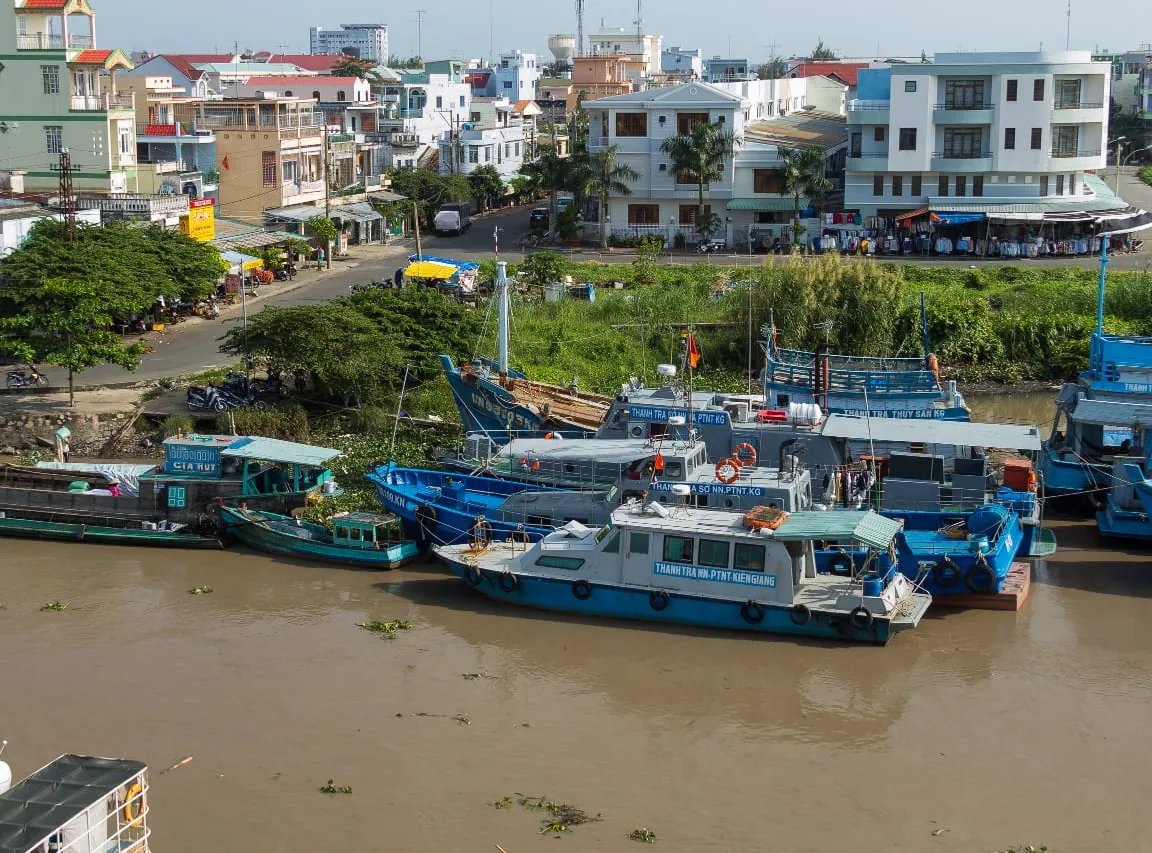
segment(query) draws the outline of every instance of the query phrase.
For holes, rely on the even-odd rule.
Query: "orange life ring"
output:
[[[135,781],[128,789],[125,796],[125,804],[123,810],[123,817],[129,828],[135,828],[140,826],[146,812],[146,795],[140,783]]]
[[[540,460],[537,459],[532,462],[530,469],[533,473],[539,471],[541,465]]]
[[[741,466],[755,466],[758,458],[756,450],[749,442],[743,442],[735,446],[732,452],[732,458],[738,461]]]
[[[731,457],[720,459],[716,464],[715,471],[717,480],[725,484],[730,484],[734,482],[738,479],[741,466],[738,460]]]

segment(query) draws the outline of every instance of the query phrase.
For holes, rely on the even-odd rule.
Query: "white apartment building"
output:
[[[660,69],[663,74],[679,76],[685,79],[701,79],[704,74],[704,62],[701,49],[689,49],[676,46],[670,46],[661,51],[661,65]]]
[[[382,24],[342,24],[340,30],[327,30],[321,27],[311,27],[309,31],[310,37],[310,53],[315,54],[335,54],[344,53],[364,59],[369,59],[381,64],[386,64],[389,57],[388,28]]]
[[[447,132],[469,122],[471,115],[472,88],[464,79],[462,62],[455,60],[427,62],[422,71],[389,71],[386,75],[383,94],[378,97],[381,106],[378,129],[392,148],[392,165],[396,167],[419,167],[428,164],[430,157],[438,151],[440,138]]]
[[[598,31],[589,35],[589,56],[627,56],[637,59],[640,64],[639,77],[651,77],[661,73],[662,39],[661,35],[641,34],[621,28],[603,27]]]
[[[990,216],[1031,216],[1031,222],[1051,212],[1104,210],[1125,206],[1088,173],[1105,168],[1112,65],[1093,61],[1089,52],[1051,53],[972,53],[937,54],[934,62],[860,70],[857,98],[847,105],[849,144],[845,181],[845,208],[869,216],[897,216],[913,210],[983,212]]]
[[[540,62],[537,54],[516,50],[499,56],[494,69],[494,75],[496,83],[496,97],[506,97],[513,102],[536,98],[537,84],[541,77]]]
[[[95,13],[86,0],[18,0],[0,16],[0,54],[4,55],[0,77],[0,172],[21,171],[26,192],[55,191],[59,186],[60,152],[69,150],[73,166],[73,185],[78,192],[100,193],[136,191],[136,104],[132,92],[118,92],[116,75],[133,67],[123,51],[95,47]]]

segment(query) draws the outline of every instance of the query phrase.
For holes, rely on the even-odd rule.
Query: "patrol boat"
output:
[[[695,626],[883,644],[896,632],[916,627],[932,600],[895,569],[877,570],[879,555],[892,549],[901,524],[868,511],[783,513],[779,511],[739,513],[632,501],[613,512],[610,522],[598,528],[571,522],[535,543],[478,541],[432,549],[467,584],[490,598],[552,611]],[[815,543],[827,539],[853,542],[870,555],[850,577],[818,573],[815,558]],[[688,499],[688,486],[678,485],[677,498]]]

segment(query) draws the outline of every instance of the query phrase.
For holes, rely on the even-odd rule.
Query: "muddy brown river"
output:
[[[150,814],[156,851],[479,851],[632,850],[628,831],[647,826],[663,851],[956,851],[988,853],[1017,843],[1047,844],[1052,851],[1150,851],[1145,802],[1152,783],[1152,567],[1141,549],[1101,550],[1085,524],[1056,522],[1061,551],[1035,567],[1031,598],[1020,613],[938,612],[882,649],[557,617],[491,604],[432,564],[379,575],[317,567],[243,550],[207,553],[0,540],[0,734],[18,779],[65,751],[134,757],[152,766]],[[540,814],[491,803],[516,793],[547,796],[602,816],[558,841],[539,834]],[[389,642],[356,627],[358,621],[400,619],[413,623]],[[355,789],[351,796],[319,793],[329,778]],[[59,600],[71,606],[64,612],[38,612],[42,603]],[[194,760],[164,775],[159,771],[191,754]],[[211,595],[189,595],[198,584],[214,588]]]

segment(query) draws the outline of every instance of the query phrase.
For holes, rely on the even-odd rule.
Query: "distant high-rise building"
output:
[[[310,27],[310,50],[312,54],[330,54],[343,53],[383,64],[387,62],[389,55],[387,26],[382,24],[342,24],[340,30],[326,30],[321,27]]]

